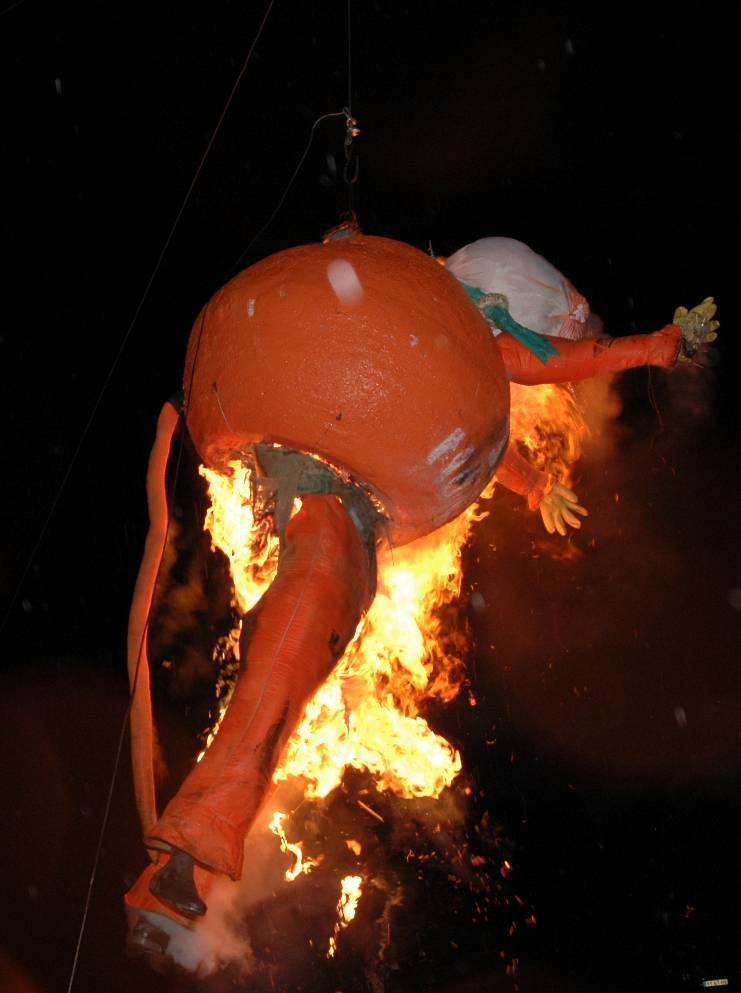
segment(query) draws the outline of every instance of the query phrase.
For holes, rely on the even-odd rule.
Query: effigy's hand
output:
[[[673,323],[681,328],[682,336],[680,351],[678,357],[680,361],[688,361],[703,347],[716,339],[719,322],[713,319],[717,309],[713,297],[708,297],[700,304],[689,310],[684,307],[678,307],[674,313]]]
[[[555,530],[564,537],[567,533],[566,524],[578,530],[581,526],[581,520],[575,515],[588,516],[588,511],[578,503],[578,497],[573,491],[560,483],[556,483],[548,494],[542,498],[539,507],[544,525],[549,534],[553,534]]]

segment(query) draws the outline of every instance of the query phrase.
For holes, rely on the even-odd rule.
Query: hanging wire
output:
[[[317,118],[312,125],[306,145],[272,213],[224,275],[224,280],[231,278],[250,251],[272,224],[282,207],[309,153],[317,126],[327,119],[345,117],[344,151],[345,161],[343,172],[343,178],[347,186],[349,219],[354,219],[354,186],[358,177],[358,157],[354,154],[353,141],[362,133],[352,112],[352,48],[351,25],[351,0],[347,0],[347,106],[340,111],[326,113]]]
[[[0,9],[0,17],[2,17],[19,7],[27,0],[17,0],[3,9]]]
[[[177,227],[215,140],[265,27],[276,0],[269,0],[260,24],[237,77],[227,99],[155,265],[144,291],[99,394],[69,466],[27,564],[0,629],[4,626],[33,559],[37,552],[106,390],[115,371]],[[80,953],[90,909],[92,894],[100,861],[104,837],[108,822],[127,729],[141,668],[144,643],[148,629],[149,617],[147,617],[138,649],[137,662],[126,709],[122,721],[102,819],[90,875],[66,993],[71,993],[74,985]],[[183,419],[168,518],[171,518],[172,502],[183,455],[185,428],[185,423]],[[202,324],[205,319],[204,309]]]
[[[92,894],[99,864],[105,832],[108,821],[124,743],[138,684],[144,652],[145,641],[148,635],[151,602],[149,608],[137,650],[137,660],[133,677],[131,681],[128,702],[121,723],[113,765],[90,876],[67,989],[67,993],[72,991],[91,902]],[[186,429],[184,413],[180,419],[180,435],[171,493],[168,502],[168,523],[172,518],[175,494],[183,456]],[[165,532],[160,553],[160,562],[164,556],[169,530],[169,526]]]
[[[229,278],[236,273],[238,267],[254,246],[272,224],[282,207],[302,167],[311,147],[316,129],[320,123],[328,119],[342,117],[346,118],[346,132],[347,130],[347,121],[351,120],[348,108],[339,111],[326,113],[317,118],[312,125],[307,143],[280,197],[276,206],[266,221],[253,237],[245,248],[231,265],[224,278]]]
[[[152,271],[97,396],[49,509],[0,623],[0,633],[4,630],[35,558],[41,546],[94,421],[142,310],[161,267],[163,260],[198,180],[240,83],[250,62],[256,46],[262,34],[275,1],[269,0],[268,4],[257,31],[196,169],[190,184],[161,249]]]
[[[356,118],[352,117],[351,112],[347,108],[346,113],[346,131],[344,144],[345,164],[343,171],[343,177],[348,189],[348,208],[351,216],[354,216],[354,186],[357,181],[359,172],[359,159],[356,153],[354,155],[353,140],[361,134]]]
[[[134,677],[131,684],[128,702],[122,721],[118,737],[112,773],[110,780],[90,875],[69,979],[66,993],[71,993],[76,975],[78,962],[90,908],[92,895],[98,869],[106,827],[108,822],[127,729],[134,700],[141,666],[144,644],[148,631],[148,617],[140,640]],[[182,453],[181,445],[176,470],[177,474]],[[162,551],[163,555],[167,537],[165,533]]]
[[[98,409],[161,265],[164,257],[220,128],[272,10],[275,0],[270,0],[251,46],[226,102],[140,300],[103,385],[51,508],[0,628],[4,626],[44,536]],[[351,0],[347,1],[348,71],[348,105],[342,110],[321,115],[312,126],[307,144],[273,212],[234,264],[234,269],[272,223],[280,210],[309,152],[317,126],[326,119],[341,117],[345,118],[345,161],[344,178],[348,188],[349,215],[354,216],[354,201],[353,188],[358,176],[357,157],[351,174],[353,140],[359,136],[360,130],[351,110],[352,82],[351,59]],[[147,617],[138,649],[135,672],[118,738],[116,752],[79,930],[67,991],[72,992],[106,828],[108,821],[125,738],[141,667],[144,644],[148,629],[149,617]],[[168,516],[170,518],[183,452],[187,412],[208,305],[202,314],[188,387],[186,391],[176,466]]]
[[[343,171],[343,177],[347,188],[349,216],[351,220],[355,218],[354,188],[359,172],[359,160],[356,152],[354,156],[353,142],[361,133],[357,121],[352,114],[352,35],[351,0],[347,0],[347,70],[348,90],[346,114],[346,129],[344,145],[345,163]]]
[[[351,0],[347,0],[347,57],[348,95],[347,105],[349,113],[352,114],[352,53],[351,30]]]

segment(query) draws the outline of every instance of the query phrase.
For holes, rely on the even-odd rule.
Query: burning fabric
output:
[[[198,761],[161,814],[156,811],[147,645],[149,612],[167,528],[165,466],[179,414],[171,404],[164,407],[147,476],[151,526],[131,614],[128,657],[133,690],[132,744],[138,806],[152,862],[126,897],[135,946],[164,953],[199,921],[208,921],[229,882],[256,871],[248,842],[256,822],[293,857],[292,879],[318,867],[286,834],[283,813],[268,810],[277,783],[300,781],[306,798],[328,797],[351,768],[371,773],[377,789],[404,798],[438,798],[462,770],[460,753],[425,720],[425,702],[452,700],[464,682],[464,644],[443,618],[462,590],[460,554],[495,477],[540,510],[547,530],[565,534],[586,513],[568,484],[584,425],[565,382],[645,364],[671,367],[682,349],[682,326],[672,324],[653,334],[617,339],[577,337],[571,326],[589,311],[574,297],[568,337],[549,337],[517,323],[516,280],[492,296],[499,256],[470,245],[445,267],[409,246],[348,229],[318,245],[284,251],[243,272],[215,295],[195,322],[186,359],[184,422],[202,461],[211,505],[204,525],[230,565],[237,623],[219,649],[240,674],[220,695],[220,716]],[[351,870],[342,877],[327,954],[333,956],[362,899],[363,876]],[[696,308],[693,345],[715,332],[707,308],[698,339]],[[549,346],[545,360],[525,332],[541,337]],[[358,801],[370,815],[383,819],[370,803]]]

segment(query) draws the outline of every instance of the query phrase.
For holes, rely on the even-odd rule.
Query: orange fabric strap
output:
[[[149,458],[146,486],[150,524],[130,610],[127,640],[127,665],[132,698],[130,715],[131,751],[136,802],[143,831],[145,835],[157,819],[154,774],[154,756],[156,744],[152,715],[149,662],[147,648],[147,628],[157,577],[167,538],[168,522],[168,506],[165,476],[172,440],[181,415],[169,401],[164,404],[158,419],[155,441]]]

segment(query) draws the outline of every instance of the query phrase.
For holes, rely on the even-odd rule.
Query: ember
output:
[[[311,858],[304,858],[301,842],[293,843],[288,842],[283,825],[286,814],[276,810],[270,822],[269,828],[279,839],[281,850],[292,855],[295,863],[285,872],[285,880],[290,882],[296,879],[299,875],[308,873],[319,864],[319,861]]]
[[[338,919],[335,925],[334,934],[330,937],[327,957],[334,957],[337,947],[337,940],[341,929],[348,927],[355,917],[362,890],[362,876],[348,875],[341,880],[340,897],[337,906]]]

